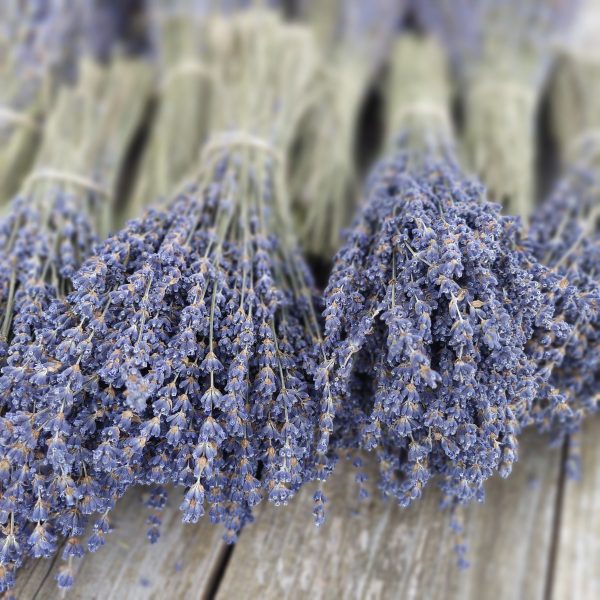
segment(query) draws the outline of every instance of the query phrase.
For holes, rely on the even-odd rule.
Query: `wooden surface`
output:
[[[421,599],[490,599],[543,598],[550,551],[560,460],[559,451],[548,452],[539,436],[526,436],[521,459],[510,479],[492,481],[485,504],[469,507],[464,516],[470,566],[466,571],[458,569],[454,545],[458,540],[449,527],[448,514],[439,511],[439,495],[433,488],[413,507],[403,510],[391,502],[383,503],[376,494],[364,504],[356,500],[355,469],[347,463],[329,482],[326,491],[332,504],[326,524],[320,530],[311,525],[310,506],[311,495],[308,490],[286,508],[278,509],[266,505],[252,528],[246,530],[235,547],[217,594],[219,600],[236,598],[343,599],[384,598]]]
[[[189,600],[211,597],[227,547],[221,541],[221,532],[206,520],[195,526],[186,526],[181,522],[176,497],[171,498],[163,513],[160,541],[153,545],[146,539],[148,509],[144,506],[140,490],[132,490],[117,507],[113,521],[114,531],[109,534],[106,545],[94,554],[88,554],[74,563],[76,570],[75,584],[66,596],[70,600]],[[54,577],[63,561],[59,557],[54,561],[34,561],[17,576],[16,599],[31,600],[47,600],[60,597]]]
[[[330,501],[327,521],[320,530],[312,524],[312,490],[305,490],[286,507],[277,508],[266,503],[259,511],[256,522],[243,532],[237,546],[227,548],[220,540],[221,531],[206,522],[191,527],[180,524],[177,498],[173,497],[164,513],[161,540],[152,546],[145,539],[147,511],[137,490],[130,494],[115,512],[115,530],[109,537],[106,547],[78,562],[76,585],[67,597],[80,600],[197,599],[215,597],[219,600],[341,599],[464,600],[590,600],[600,598],[599,564],[600,552],[600,418],[585,426],[583,445],[584,478],[581,482],[563,481],[561,449],[549,450],[544,439],[531,432],[523,440],[520,459],[508,480],[495,479],[489,483],[486,503],[469,507],[463,514],[470,566],[465,570],[458,569],[454,546],[458,539],[449,526],[448,515],[438,509],[439,495],[432,487],[416,505],[404,510],[380,499],[375,489],[367,501],[357,500],[354,467],[346,460],[325,487]],[[44,600],[59,597],[54,577],[61,560],[33,562],[20,576],[16,598]],[[367,463],[372,489],[376,475],[373,464]]]
[[[557,551],[552,590],[552,600],[573,599],[600,599],[600,416],[584,423],[581,439],[582,471],[579,481],[567,479],[564,485],[564,495],[557,536]]]

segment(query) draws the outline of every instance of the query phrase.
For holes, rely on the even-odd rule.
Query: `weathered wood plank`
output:
[[[465,513],[465,529],[468,535],[470,568],[462,571],[457,568],[454,547],[456,540],[448,525],[448,516],[438,510],[439,495],[433,488],[413,507],[403,511],[393,503],[381,501],[376,494],[366,502],[356,501],[355,469],[349,464],[340,467],[327,486],[326,493],[331,501],[327,522],[319,531],[311,523],[311,491],[302,492],[287,508],[263,507],[256,523],[245,530],[234,550],[217,595],[218,600],[228,600],[232,598],[291,599],[367,598],[504,600],[543,598],[549,559],[560,466],[560,452],[547,449],[545,440],[533,433],[525,436],[520,460],[509,479],[490,482],[486,504],[468,507]]]
[[[163,522],[160,540],[152,546],[145,537],[148,510],[143,506],[141,490],[135,489],[130,492],[116,508],[113,519],[114,531],[108,536],[106,545],[94,554],[88,554],[82,559],[75,562],[76,572],[75,584],[66,597],[70,600],[144,600],[172,598],[179,600],[196,600],[208,597],[220,569],[226,547],[221,540],[222,531],[205,520],[197,525],[184,525],[181,521],[176,497],[172,498],[163,512]],[[33,561],[19,573],[15,593],[17,599],[30,600],[43,600],[59,597],[54,577],[62,561],[59,557],[56,561]]]
[[[552,599],[557,600],[575,599],[580,600],[597,600],[600,596],[600,417],[596,417],[584,423],[581,438],[582,476],[580,480],[566,479],[558,535],[558,542],[552,589]]]

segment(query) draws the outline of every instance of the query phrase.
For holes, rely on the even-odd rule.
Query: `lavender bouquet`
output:
[[[162,211],[151,210],[102,243],[72,279],[73,292],[51,303],[23,362],[5,371],[11,409],[2,418],[3,475],[0,514],[6,526],[3,558],[5,587],[10,584],[10,574],[26,555],[53,556],[58,536],[68,538],[67,563],[58,578],[60,587],[72,584],[71,560],[84,552],[82,537],[87,523],[95,523],[86,547],[93,552],[105,542],[111,508],[132,484],[152,486],[150,505],[158,511],[164,504],[168,482],[183,488],[181,509],[184,522],[195,522],[207,511],[212,522],[224,524],[229,542],[252,517],[252,509],[265,495],[275,504],[285,504],[303,483],[318,476],[314,457],[315,423],[319,405],[313,382],[320,346],[311,278],[294,242],[285,183],[285,157],[312,95],[317,62],[314,42],[305,30],[282,24],[275,16],[254,11],[211,29],[205,41],[216,54],[222,99],[211,115],[209,140],[204,149],[196,179]],[[149,537],[157,541],[159,514],[151,516]]]
[[[46,134],[33,171],[0,224],[0,305],[2,312],[0,435],[1,442],[0,465],[0,520],[2,524],[1,589],[11,587],[14,571],[26,556],[49,556],[57,549],[59,527],[52,523],[47,509],[57,489],[43,491],[39,485],[48,475],[49,464],[35,444],[45,438],[40,429],[56,429],[45,420],[50,414],[36,411],[35,396],[42,391],[45,376],[35,369],[45,340],[37,335],[46,330],[52,304],[63,300],[73,289],[73,277],[78,267],[92,252],[95,242],[107,235],[121,164],[142,119],[152,79],[147,64],[120,59],[110,68],[86,58],[81,65],[78,85],[62,89],[46,128]],[[54,484],[61,486],[69,481],[63,468],[58,470]],[[68,487],[68,505],[71,510],[78,491]],[[15,514],[19,506],[34,511]],[[55,365],[45,364],[49,374]]]
[[[598,375],[600,364],[599,274],[600,244],[598,221],[600,214],[600,136],[600,112],[597,105],[597,91],[600,85],[600,52],[591,33],[599,15],[597,3],[590,1],[584,3],[568,44],[563,48],[562,57],[552,89],[552,123],[563,165],[563,174],[548,198],[533,214],[530,226],[530,241],[538,259],[561,275],[565,280],[578,286],[584,293],[584,303],[563,303],[564,319],[573,325],[573,333],[557,351],[550,383],[557,401],[553,404],[536,404],[533,415],[542,430],[551,432],[555,441],[561,442],[567,434],[577,434],[583,418],[597,411],[599,386]],[[569,464],[576,469],[577,455],[573,452]]]
[[[320,84],[319,99],[303,125],[299,156],[293,166],[292,177],[292,190],[298,217],[300,241],[304,249],[313,256],[329,259],[339,246],[340,230],[347,225],[355,204],[357,167],[355,156],[356,131],[363,101],[370,85],[385,59],[395,32],[403,15],[405,3],[394,0],[378,0],[366,3],[359,0],[343,1],[330,1],[304,0],[300,5],[302,15],[317,32],[324,58],[319,73]]]
[[[449,506],[484,499],[484,481],[496,473],[507,477],[517,456],[519,431],[530,422],[533,403],[544,392],[547,372],[539,366],[546,354],[536,355],[530,345],[559,345],[573,330],[555,311],[557,291],[576,296],[574,286],[561,287],[561,278],[538,262],[525,245],[519,218],[500,215],[500,205],[488,203],[483,186],[465,177],[456,163],[448,122],[448,89],[444,87],[442,60],[434,44],[405,37],[395,55],[393,82],[412,81],[407,76],[418,70],[422,78],[413,81],[406,96],[403,86],[393,87],[396,135],[390,158],[381,162],[371,176],[364,204],[347,239],[337,255],[325,296],[325,362],[321,365],[319,382],[326,395],[322,406],[320,452],[332,447],[375,450],[379,461],[381,490],[404,506],[417,499],[430,479],[437,481]]]
[[[508,212],[526,217],[531,214],[535,200],[535,149],[537,108],[559,34],[564,32],[577,4],[576,0],[464,0],[449,2],[442,0],[419,0],[414,2],[414,7],[426,29],[436,33],[447,49],[459,78],[464,109],[464,149],[467,163],[484,181],[493,200],[504,204]]]

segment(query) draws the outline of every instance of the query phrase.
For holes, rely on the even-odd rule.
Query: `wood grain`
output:
[[[195,600],[209,597],[216,578],[219,573],[226,548],[221,539],[222,531],[204,519],[197,525],[185,525],[181,523],[177,498],[171,498],[163,513],[163,522],[160,540],[152,546],[144,536],[147,528],[145,521],[149,513],[143,504],[143,494],[138,488],[130,492],[117,507],[113,520],[114,530],[107,538],[107,544],[95,554],[87,554],[76,563],[76,583],[66,596],[68,600],[163,600]],[[54,577],[63,561],[59,558],[54,561],[33,561],[18,574],[15,596],[19,600],[46,600],[60,597]]]
[[[560,452],[547,449],[545,440],[534,434],[525,435],[520,461],[509,479],[490,481],[486,503],[465,510],[465,530],[468,537],[470,568],[458,570],[453,548],[457,540],[449,527],[448,516],[438,510],[439,494],[433,488],[412,508],[402,510],[392,503],[380,500],[375,493],[367,502],[356,500],[355,469],[348,463],[342,465],[327,484],[326,493],[331,502],[327,521],[321,529],[313,527],[311,515],[311,490],[305,490],[284,509],[267,505],[260,511],[256,523],[245,530],[234,550],[217,594],[218,600],[237,598],[285,599],[416,599],[534,600],[543,598],[549,560],[560,467]]]
[[[558,532],[556,561],[554,570],[551,597],[555,600],[597,600],[600,596],[600,415],[584,423],[580,441],[581,445],[582,471],[580,480],[567,479],[565,483],[559,531]]]

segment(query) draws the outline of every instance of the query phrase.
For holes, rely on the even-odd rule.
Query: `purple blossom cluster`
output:
[[[45,312],[54,298],[69,292],[71,278],[81,263],[91,252],[96,239],[95,233],[97,229],[88,212],[82,210],[82,205],[100,206],[104,200],[91,191],[85,199],[75,193],[62,191],[58,187],[40,199],[25,193],[15,199],[7,216],[0,220],[0,314],[2,321],[0,332],[0,366],[20,363],[22,350],[33,340],[34,333],[41,323]],[[9,399],[3,395],[0,406],[4,406]]]
[[[597,226],[599,216],[597,192],[598,174],[588,167],[575,165],[570,168],[548,199],[532,217],[529,236],[532,249],[538,259],[553,270],[562,282],[561,293],[557,297],[561,317],[571,330],[559,345],[555,343],[554,356],[548,357],[546,363],[553,366],[548,383],[556,399],[553,403],[535,404],[532,411],[532,417],[543,431],[550,431],[559,441],[567,434],[577,432],[583,417],[596,412],[598,406],[600,359],[600,289],[599,285],[600,243]],[[575,287],[578,291],[578,297],[572,296],[566,291]],[[557,405],[554,410],[548,410],[553,404]]]
[[[415,154],[401,148],[393,159],[383,162],[374,172],[365,204],[336,260],[325,294],[325,352],[329,359],[320,366],[320,385],[327,393],[321,422],[336,422],[330,439],[330,427],[325,427],[320,447],[375,449],[379,460],[381,489],[405,506],[418,497],[429,480],[435,476],[449,504],[483,499],[483,482],[496,472],[507,477],[518,454],[518,432],[532,420],[531,411],[535,405],[556,411],[559,401],[546,384],[551,369],[546,367],[557,346],[574,332],[556,308],[558,293],[565,303],[577,301],[579,291],[536,260],[524,243],[519,218],[500,215],[500,206],[486,202],[483,187],[466,179],[445,152],[433,152],[415,161]]]
[[[276,505],[285,504],[305,481],[315,478],[314,426],[319,405],[312,380],[318,359],[318,332],[310,276],[302,259],[285,239],[278,239],[267,225],[277,217],[261,206],[273,193],[274,183],[268,163],[247,177],[236,152],[220,155],[207,186],[180,195],[168,210],[150,212],[104,242],[73,277],[73,290],[68,296],[45,305],[33,339],[28,335],[16,361],[10,358],[0,384],[10,407],[1,419],[0,432],[3,447],[9,448],[1,475],[0,519],[8,529],[2,563],[18,566],[25,556],[51,556],[56,550],[58,537],[70,539],[75,557],[83,551],[81,536],[89,519],[96,520],[87,545],[92,552],[101,545],[108,530],[108,516],[117,499],[134,483],[152,486],[155,509],[164,505],[166,483],[184,487],[181,509],[184,522],[196,522],[206,511],[213,522],[225,525],[227,539],[233,541],[241,527],[251,519],[252,508],[265,496]],[[158,535],[158,517],[153,515],[149,535],[154,540]]]

